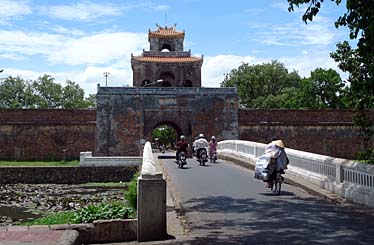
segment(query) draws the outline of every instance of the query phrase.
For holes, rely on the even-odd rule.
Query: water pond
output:
[[[47,184],[26,184],[0,185],[0,225],[14,225],[26,220],[31,220],[49,213],[70,210],[75,210],[83,206],[111,201],[124,201],[124,196],[123,194],[126,188],[125,184],[119,183],[110,185],[98,183],[92,183],[94,184],[71,185]]]

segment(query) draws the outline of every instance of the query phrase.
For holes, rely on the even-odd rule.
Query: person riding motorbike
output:
[[[180,160],[179,159],[180,152],[183,152],[187,153],[187,149],[189,145],[187,144],[189,143],[185,142],[185,136],[183,135],[181,135],[179,140],[176,145],[176,160]]]
[[[269,176],[268,187],[271,187],[273,182],[276,178],[278,173],[280,174],[284,174],[284,170],[287,169],[287,165],[289,162],[287,155],[284,148],[285,148],[284,144],[283,144],[282,140],[275,140],[268,144],[265,150],[265,153],[269,153],[271,157],[270,162],[267,168],[269,170],[270,170]]]
[[[202,134],[199,134],[198,139],[194,142],[196,154],[198,158],[200,154],[201,149],[202,151],[204,148],[207,152],[207,149],[209,145],[208,141],[205,139],[204,134],[200,133]]]
[[[212,135],[211,140],[209,143],[209,156],[210,158],[214,157],[215,153],[216,155],[217,149],[217,144],[215,136],[213,136]]]

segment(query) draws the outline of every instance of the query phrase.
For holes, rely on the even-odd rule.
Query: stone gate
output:
[[[237,94],[234,88],[220,88],[176,87],[172,88],[150,87],[100,87],[99,85],[97,94],[96,147],[96,155],[102,155],[113,156],[124,155],[135,156],[141,153],[142,146],[141,144],[142,140],[152,140],[151,132],[160,125],[168,125],[172,127],[176,130],[178,136],[184,134],[188,142],[192,143],[193,139],[200,133],[204,133],[208,137],[215,135],[218,140],[234,139],[238,139],[238,101]]]
[[[169,27],[161,27],[157,25],[157,30],[153,31],[149,30],[148,37],[150,48],[149,52],[144,50],[140,56],[131,55],[131,62],[133,73],[133,87],[98,87],[97,95],[96,146],[96,155],[114,156],[119,155],[140,155],[144,140],[152,140],[152,130],[161,125],[168,125],[176,130],[178,137],[182,134],[186,136],[186,140],[191,143],[198,134],[203,133],[207,137],[216,136],[218,140],[233,139],[238,139],[238,98],[235,88],[201,88],[201,68],[203,61],[203,57],[192,56],[190,51],[184,51],[183,45],[185,32],[176,30],[175,26]]]

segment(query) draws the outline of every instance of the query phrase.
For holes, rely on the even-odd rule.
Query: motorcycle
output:
[[[207,162],[208,161],[207,150],[203,148],[204,149],[200,149],[198,156],[198,158],[199,164],[205,166],[205,162]]]
[[[280,195],[281,189],[282,184],[284,179],[281,174],[281,172],[276,172],[275,174],[275,178],[271,180],[269,180],[268,186],[272,192],[278,194],[276,195]]]
[[[179,168],[183,168],[183,166],[187,164],[186,157],[186,152],[183,151],[179,153],[179,156],[177,162]]]
[[[212,163],[216,163],[217,159],[217,152],[212,150],[210,152],[210,162]]]
[[[257,159],[255,165],[254,178],[257,179],[262,180],[267,183],[267,187],[274,193],[280,195],[281,189],[282,184],[284,179],[281,174],[285,174],[283,170],[275,172],[273,177],[272,173],[273,171],[277,171],[273,168],[269,168],[268,166],[270,162],[270,157],[265,154],[264,154]]]

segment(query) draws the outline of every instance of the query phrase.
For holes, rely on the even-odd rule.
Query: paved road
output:
[[[186,218],[191,229],[187,241],[182,244],[374,244],[374,216],[368,215],[368,211],[357,210],[348,205],[337,205],[310,195],[302,190],[292,186],[283,184],[281,196],[276,196],[266,189],[263,181],[253,180],[253,172],[238,166],[220,160],[217,164],[209,164],[205,167],[199,165],[195,159],[188,159],[187,169],[179,169],[172,159],[161,159],[171,181],[177,200],[184,209]]]

